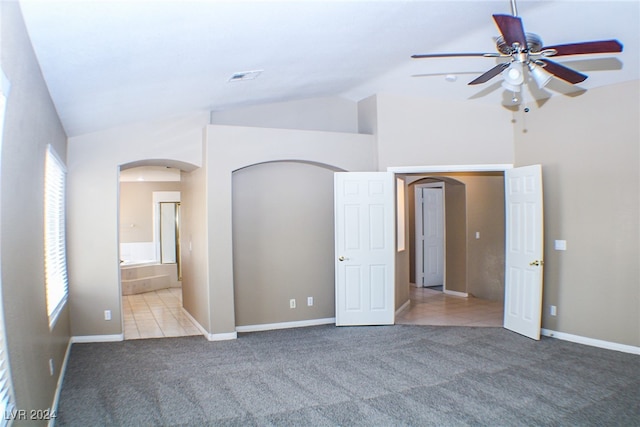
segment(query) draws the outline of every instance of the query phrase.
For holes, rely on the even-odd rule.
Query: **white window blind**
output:
[[[10,371],[9,358],[6,343],[6,336],[2,295],[2,291],[1,274],[0,277],[0,427],[4,427],[10,423],[12,411],[15,411],[15,399],[14,397]],[[3,130],[8,82],[1,69],[0,71],[0,153],[1,151]]]
[[[66,169],[49,144],[46,155],[45,168],[45,201],[44,205],[45,219],[45,276],[47,308],[50,328],[54,326],[59,314],[67,300],[68,290],[68,283],[66,255],[65,208],[65,195]]]

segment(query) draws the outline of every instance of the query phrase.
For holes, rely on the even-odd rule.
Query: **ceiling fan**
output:
[[[512,101],[517,102],[516,92],[520,92],[520,88],[525,80],[525,68],[541,90],[554,76],[570,84],[576,84],[585,80],[588,76],[551,60],[547,58],[561,56],[604,53],[621,53],[624,46],[616,39],[582,42],[558,45],[544,46],[540,37],[533,33],[525,33],[522,19],[518,16],[515,0],[511,0],[512,15],[500,14],[494,14],[493,18],[501,35],[496,40],[497,53],[448,53],[420,54],[412,55],[412,58],[473,57],[485,57],[508,58],[511,60],[499,63],[467,84],[476,85],[484,83],[502,73],[504,81],[501,86],[515,93]]]

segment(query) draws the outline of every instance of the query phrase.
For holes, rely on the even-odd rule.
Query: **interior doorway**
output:
[[[412,299],[408,310],[417,309],[409,315],[403,312],[397,319],[399,323],[414,322],[425,324],[491,326],[501,326],[504,301],[504,240],[505,234],[504,211],[504,171],[453,171],[402,174],[408,185],[409,227],[415,227],[409,230],[410,294]],[[422,287],[419,264],[421,243],[418,230],[421,222],[419,194],[431,187],[443,188],[443,226],[444,230],[443,283],[443,292],[435,292],[431,289]],[[428,317],[427,312],[444,305],[448,306],[446,312],[432,313],[435,317]],[[465,302],[459,305],[455,302]],[[466,311],[471,306],[472,311]]]
[[[147,165],[127,168],[122,166],[120,173],[119,209],[120,283],[124,336],[124,340],[133,339],[169,337],[200,334],[199,328],[183,313],[183,300],[180,237],[181,169],[166,166]]]

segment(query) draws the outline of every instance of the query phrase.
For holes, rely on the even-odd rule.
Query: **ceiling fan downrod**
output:
[[[511,0],[511,5],[512,15],[514,16],[518,16],[516,4],[516,2],[515,0]]]

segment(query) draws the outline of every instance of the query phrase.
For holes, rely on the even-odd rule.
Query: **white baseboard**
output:
[[[331,318],[316,319],[308,320],[277,323],[253,325],[241,326],[237,326],[236,329],[237,332],[254,332],[271,330],[313,326],[329,324],[335,324],[335,317]]]
[[[206,338],[210,341],[218,341],[233,340],[237,339],[237,332],[231,332],[229,333],[219,333],[215,334],[211,333],[207,334]]]
[[[611,342],[560,332],[543,328],[540,333],[544,336],[550,337],[572,342],[606,349],[611,350],[640,355],[640,347]]]
[[[463,292],[448,290],[445,289],[443,292],[448,295],[456,296],[461,297],[468,298],[468,293],[464,292]]]
[[[106,342],[111,342],[124,341],[124,334],[115,334],[113,335],[95,335],[79,336],[75,336],[71,337],[71,343],[83,343]]]
[[[51,407],[52,413],[57,414],[58,410],[58,404],[60,395],[69,358],[72,345],[72,339],[69,340],[59,374],[53,401]],[[55,416],[48,421],[48,427],[53,427],[55,424]]]
[[[396,316],[407,308],[409,307],[411,301],[409,299],[400,307],[396,310],[395,314]]]
[[[182,307],[182,311],[191,321],[203,335],[208,341],[220,341],[237,339],[237,332],[225,333],[221,333],[217,334],[209,333],[187,310]]]

